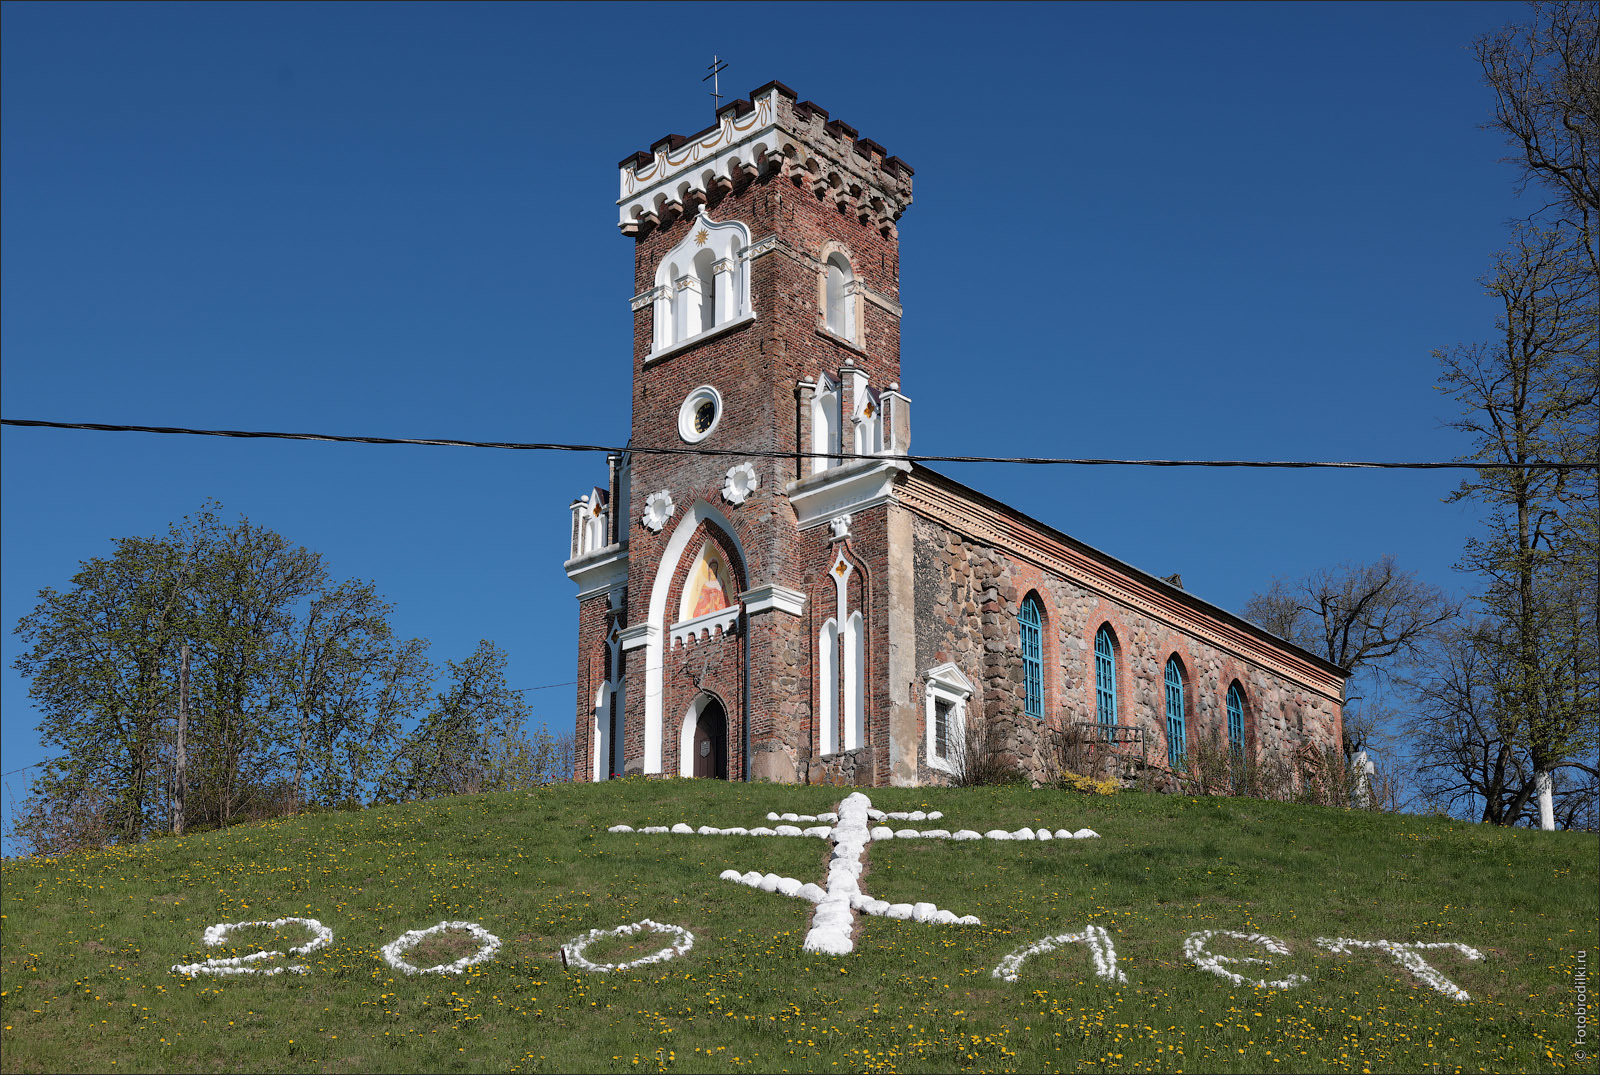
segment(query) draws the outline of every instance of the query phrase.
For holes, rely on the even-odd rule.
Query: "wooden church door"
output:
[[[693,748],[694,756],[694,777],[701,778],[727,779],[726,716],[721,703],[713,699],[706,704],[696,720]]]

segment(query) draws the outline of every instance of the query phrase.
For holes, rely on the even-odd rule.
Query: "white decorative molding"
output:
[[[847,512],[828,520],[832,535],[831,540],[838,541],[850,538],[850,526],[853,516]]]
[[[720,633],[724,635],[731,633],[738,620],[740,609],[737,604],[673,624],[669,629],[670,644],[674,646],[714,638]]]
[[[621,629],[619,633],[620,644],[623,651],[628,652],[645,647],[659,637],[660,629],[649,623],[643,623]]]
[[[593,551],[582,557],[567,561],[564,566],[568,577],[580,588],[577,596],[580,601],[615,589],[626,584],[628,577],[628,545],[626,541]]]
[[[909,463],[894,459],[871,458],[857,461],[848,461],[787,485],[786,492],[797,517],[798,528],[803,530],[824,524],[839,514],[864,510],[891,500],[897,476],[912,469]]]
[[[630,301],[630,309],[635,312],[650,305],[658,299],[667,298],[670,294],[670,289],[663,286],[651,288],[636,295]]]
[[[678,430],[680,438],[687,443],[696,443],[710,436],[720,422],[723,411],[722,397],[714,386],[708,384],[697,387],[688,394],[680,407],[678,418]],[[703,430],[696,430],[695,425],[697,414],[703,404],[709,402],[713,408],[713,414],[709,425]]]
[[[743,504],[760,485],[760,479],[752,463],[745,462],[734,465],[727,471],[722,488],[722,496],[727,502],[736,506]]]
[[[656,564],[654,578],[650,583],[650,595],[646,621],[652,628],[645,647],[644,718],[643,722],[644,744],[643,770],[646,775],[662,772],[665,741],[663,704],[664,690],[664,663],[663,626],[666,622],[666,603],[682,559],[701,523],[709,521],[718,527],[731,545],[732,561],[749,564],[749,558],[739,541],[737,527],[714,505],[702,498],[690,504],[667,538]]]
[[[643,359],[647,365],[694,347],[709,340],[742,327],[757,320],[757,314],[752,309],[733,319],[716,325],[711,328],[650,353]]]
[[[780,241],[776,234],[770,234],[754,241],[739,255],[747,262],[752,261],[778,249]]]
[[[771,584],[744,591],[739,596],[748,615],[771,610],[778,610],[794,616],[799,616],[803,614],[806,598],[804,593],[779,585]]]
[[[670,491],[663,489],[649,495],[646,502],[646,507],[640,521],[649,529],[659,533],[676,510]]]
[[[946,662],[929,669],[923,674],[926,681],[925,700],[925,757],[928,767],[955,775],[963,759],[965,744],[966,705],[975,690],[974,685],[955,664]],[[936,717],[936,706],[941,700],[951,706],[946,738],[946,754],[937,754]]]
[[[776,121],[778,91],[774,88],[752,101],[753,109],[740,119],[731,108],[719,117],[717,127],[676,150],[656,149],[652,162],[636,170],[631,160],[620,165],[619,227],[636,224],[645,213],[658,212],[667,202],[681,202],[692,192],[705,193],[708,180],[731,179],[747,168],[756,168],[762,160],[780,150]]]

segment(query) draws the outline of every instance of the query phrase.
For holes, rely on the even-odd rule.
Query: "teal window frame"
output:
[[[1164,674],[1169,766],[1175,770],[1181,768],[1186,752],[1185,703],[1185,687],[1181,667],[1176,657],[1170,657],[1166,665]]]
[[[1115,647],[1109,626],[1103,624],[1096,633],[1094,645],[1097,722],[1103,728],[1109,728],[1117,724],[1117,702],[1115,656]]]
[[[1043,616],[1041,604],[1035,596],[1030,594],[1024,600],[1018,614],[1025,689],[1024,711],[1027,716],[1042,720],[1044,716],[1043,661],[1042,632]]]
[[[1226,698],[1226,704],[1230,753],[1237,760],[1242,759],[1244,751],[1244,701],[1242,688],[1235,682],[1230,685]]]

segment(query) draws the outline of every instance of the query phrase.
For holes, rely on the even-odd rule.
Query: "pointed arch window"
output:
[[[1185,687],[1181,667],[1176,657],[1171,657],[1165,666],[1165,699],[1169,766],[1174,769],[1180,768],[1186,753],[1186,739],[1184,715],[1185,697]]]
[[[1117,703],[1115,657],[1114,644],[1109,626],[1102,625],[1096,633],[1094,646],[1097,720],[1102,729],[1109,729],[1117,723]]]
[[[834,754],[838,749],[837,741],[839,684],[838,669],[838,625],[835,619],[829,618],[823,625],[819,634],[818,651],[819,667],[819,706],[818,711],[819,753],[823,755]]]
[[[845,623],[842,649],[843,657],[844,750],[854,750],[864,745],[864,718],[865,706],[863,617],[859,610],[850,614]]]
[[[1018,615],[1024,677],[1025,699],[1024,712],[1035,719],[1044,719],[1043,665],[1042,654],[1042,629],[1043,619],[1042,608],[1037,598],[1030,594],[1023,602]]]
[[[1236,761],[1242,759],[1244,751],[1244,695],[1239,683],[1235,682],[1230,685],[1226,698],[1226,706],[1230,754]]]

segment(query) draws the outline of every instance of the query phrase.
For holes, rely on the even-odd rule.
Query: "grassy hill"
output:
[[[1574,1055],[1575,971],[1592,971],[1597,944],[1596,837],[1505,830],[1436,819],[1354,813],[1262,802],[1024,789],[886,789],[869,793],[878,810],[943,810],[941,821],[892,823],[921,829],[1094,828],[1101,839],[1002,842],[901,839],[871,843],[863,889],[890,902],[926,902],[983,920],[974,927],[861,916],[855,954],[835,958],[802,952],[814,905],[718,878],[728,868],[823,882],[828,842],[814,838],[609,834],[611,824],[768,825],[768,811],[817,814],[837,807],[838,789],[633,780],[313,816],[60,859],[5,862],[0,937],[3,1071],[859,1071],[1256,1071],[1597,1070]],[[647,918],[690,929],[694,948],[677,958],[608,975],[563,968],[559,946],[585,933]],[[456,976],[401,974],[378,956],[382,945],[445,919],[477,922],[504,942],[495,957]],[[305,957],[306,975],[189,978],[171,965],[307,943],[303,926],[238,931],[210,950],[201,935],[213,923],[312,917],[333,931],[332,944]],[[1421,953],[1471,1000],[1452,1000],[1379,949],[1338,956],[1314,944],[1318,937],[1466,943],[1486,957],[1474,963],[1450,948]],[[1029,958],[1012,984],[990,974],[1019,945],[1096,924],[1109,931],[1126,984],[1102,980],[1082,943]],[[1304,975],[1306,982],[1285,990],[1233,984],[1185,957],[1185,938],[1202,929],[1268,934],[1285,942],[1286,956],[1219,935],[1208,950],[1241,960],[1221,967],[1251,979]],[[641,934],[595,941],[586,957],[617,963],[661,948],[671,938]],[[476,950],[477,942],[449,933],[424,939],[407,957],[420,966]]]

